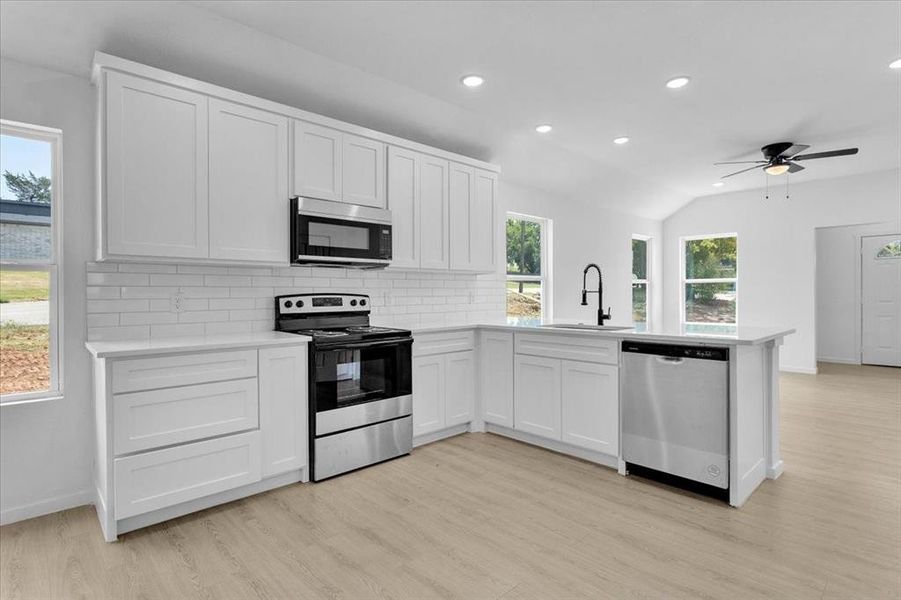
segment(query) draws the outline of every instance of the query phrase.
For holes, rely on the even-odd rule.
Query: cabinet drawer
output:
[[[418,334],[414,334],[413,356],[421,356],[470,350],[474,350],[474,333],[472,330]]]
[[[592,336],[577,336],[565,335],[516,333],[515,338],[515,353],[552,358],[609,364],[618,364],[618,344],[617,340]]]
[[[243,379],[116,395],[113,396],[113,408],[115,451],[117,455],[257,428],[258,424],[258,391],[256,378]]]
[[[121,519],[170,506],[259,481],[261,476],[260,435],[258,430],[246,433],[115,459],[116,518]]]
[[[196,384],[233,379],[252,377],[257,376],[257,350],[246,350],[132,359],[113,362],[112,393],[119,393]]]

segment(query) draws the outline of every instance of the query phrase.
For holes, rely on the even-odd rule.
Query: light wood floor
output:
[[[0,598],[183,599],[189,598],[484,598],[488,599],[631,598],[901,598],[901,369],[823,365],[819,376],[789,375],[782,376],[783,455],[787,471],[778,481],[766,481],[741,510],[490,434],[469,434],[417,449],[413,455],[321,484],[292,486],[125,535],[118,544],[104,544],[92,507],[84,507],[0,528]]]

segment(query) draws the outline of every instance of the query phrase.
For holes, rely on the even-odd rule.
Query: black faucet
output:
[[[597,314],[597,326],[603,326],[605,320],[611,320],[611,311],[609,306],[606,314],[602,310],[603,302],[603,290],[602,275],[600,267],[594,263],[590,263],[584,268],[583,275],[583,284],[581,306],[588,306],[587,297],[587,293],[597,293],[599,300],[599,306]],[[587,291],[586,284],[587,273],[593,267],[598,273],[598,287],[597,291]]]

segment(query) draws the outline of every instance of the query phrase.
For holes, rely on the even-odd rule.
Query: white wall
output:
[[[537,190],[500,181],[500,210],[547,218],[553,220],[552,283],[553,321],[571,321],[595,323],[598,298],[590,294],[588,307],[581,307],[582,271],[586,264],[593,262],[600,266],[604,275],[604,308],[611,307],[613,318],[606,324],[615,325],[631,325],[631,277],[632,271],[631,240],[633,233],[652,237],[650,262],[651,278],[651,322],[660,324],[662,320],[662,233],[661,222],[605,209],[597,205],[594,198],[558,198]],[[591,272],[588,281],[589,289],[596,289],[596,274]]]
[[[860,278],[860,236],[900,233],[901,227],[896,223],[817,228],[816,233],[816,356],[818,361],[860,364],[861,331]]]
[[[90,254],[94,190],[94,90],[86,80],[0,58],[0,118],[57,128],[63,130],[63,229],[62,268],[64,337],[62,346],[65,374],[64,399],[16,406],[0,405],[0,521],[4,522],[28,515],[51,511],[88,502],[92,459],[91,445],[93,427],[90,414],[91,375],[87,351],[83,348],[85,327],[85,286],[84,265]]]
[[[791,327],[798,331],[787,338],[780,357],[780,366],[785,370],[816,372],[816,287],[815,282],[816,260],[815,228],[829,226],[898,221],[901,217],[901,171],[893,170],[855,176],[815,181],[791,186],[791,199],[785,199],[782,187],[771,187],[770,199],[765,201],[763,189],[728,193],[696,199],[664,221],[664,274],[667,299],[664,308],[664,322],[669,327],[678,327],[680,283],[679,245],[681,236],[726,232],[738,232],[738,320],[740,325]],[[810,167],[828,169],[828,160]]]

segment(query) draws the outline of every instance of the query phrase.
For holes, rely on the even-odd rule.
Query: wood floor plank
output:
[[[778,480],[765,482],[742,509],[634,477],[622,477],[612,470],[491,434],[467,434],[418,448],[413,455],[315,485],[293,485],[124,535],[118,543],[104,543],[92,508],[84,507],[0,528],[0,599],[192,599],[303,598],[405,600],[468,598],[496,600],[639,598],[808,598],[901,599],[901,369],[823,364],[817,376],[782,374],[782,450],[787,472]]]

